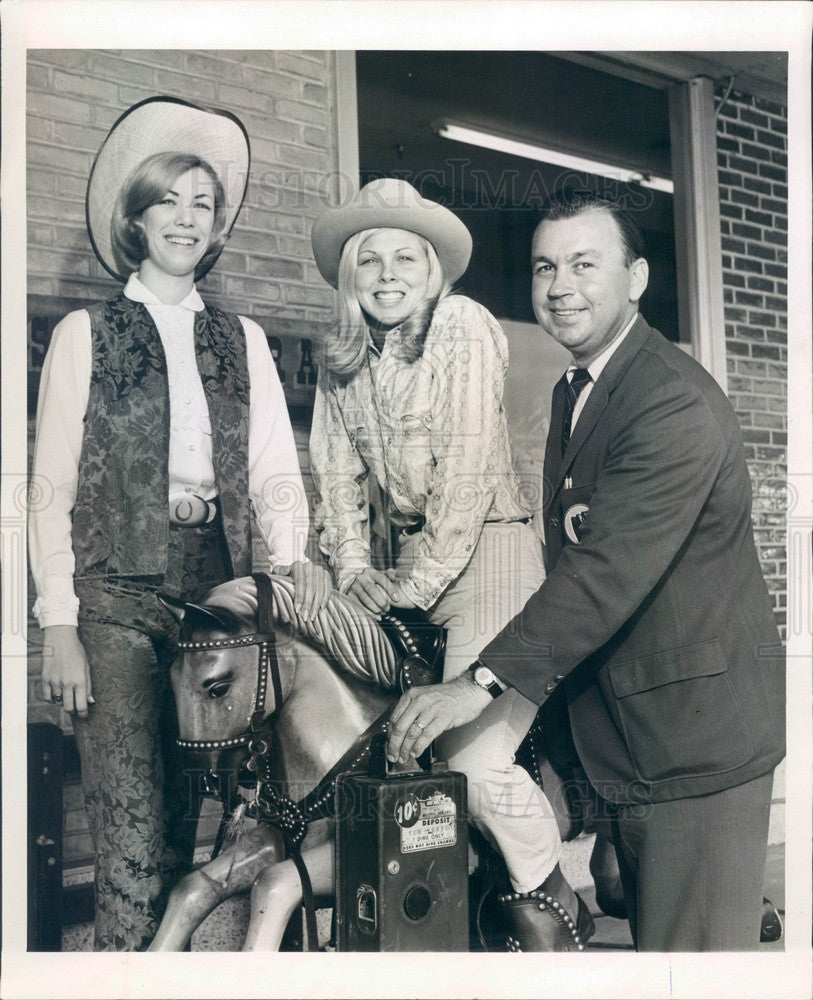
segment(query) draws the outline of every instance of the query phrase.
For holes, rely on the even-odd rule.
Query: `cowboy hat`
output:
[[[146,99],[132,106],[114,123],[97,154],[90,172],[86,196],[86,220],[91,243],[98,258],[107,271],[123,282],[129,276],[120,274],[114,257],[111,238],[111,220],[119,191],[134,169],[149,156],[165,152],[192,154],[207,162],[218,175],[226,196],[224,237],[230,232],[243,202],[248,181],[250,154],[248,138],[242,123],[230,112],[195,105],[174,97],[159,96]]]
[[[362,230],[378,228],[393,228],[413,232],[427,239],[435,249],[446,278],[452,283],[466,271],[472,251],[472,238],[465,224],[447,208],[423,197],[408,182],[395,178],[380,178],[367,183],[347,205],[327,210],[313,224],[311,238],[315,261],[323,278],[333,287],[337,287],[340,256],[344,244],[349,237]]]

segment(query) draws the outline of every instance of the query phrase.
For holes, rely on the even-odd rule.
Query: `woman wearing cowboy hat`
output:
[[[115,123],[94,161],[87,192],[87,222],[94,250],[106,269],[125,284],[121,292],[106,302],[70,314],[56,327],[43,369],[38,410],[34,472],[53,486],[53,502],[31,514],[31,565],[38,595],[34,610],[44,631],[43,692],[72,713],[96,862],[95,949],[141,950],[155,934],[170,887],[191,861],[197,819],[174,757],[175,717],[168,676],[177,634],[174,621],[155,596],[159,589],[188,599],[222,581],[251,572],[250,506],[276,572],[292,572],[304,613],[316,613],[330,594],[329,576],[303,559],[308,515],[293,438],[279,380],[262,330],[254,322],[205,305],[193,284],[215,263],[241,207],[248,179],[249,147],[243,127],[234,116],[168,98],[152,98],[133,106]],[[280,509],[279,490],[298,499]]]
[[[449,290],[468,265],[473,242],[464,224],[443,206],[425,199],[405,181],[387,178],[368,183],[350,204],[324,213],[313,225],[312,246],[320,273],[339,293],[339,323],[325,344],[325,360],[320,372],[309,448],[319,503],[314,517],[339,590],[355,596],[370,611],[417,607],[448,631],[444,681],[436,697],[483,698],[490,703],[474,723],[433,733],[431,713],[415,722],[420,753],[435,735],[441,757],[468,776],[470,818],[503,855],[520,907],[512,917],[513,937],[526,950],[576,950],[593,931],[589,913],[562,876],[558,863],[560,840],[552,808],[526,772],[514,763],[514,754],[536,716],[537,707],[512,689],[504,691],[488,669],[468,670],[484,644],[522,608],[544,579],[542,555],[512,464],[502,394],[508,359],[506,337],[496,320],[479,304]],[[370,471],[381,488],[389,521],[399,531],[396,568],[385,573],[373,567],[366,531],[368,505],[363,486]],[[573,919],[569,923],[534,905],[535,916],[527,917],[529,893],[538,889],[558,900]]]

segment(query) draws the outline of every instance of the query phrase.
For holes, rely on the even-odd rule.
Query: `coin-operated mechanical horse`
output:
[[[175,888],[151,950],[182,950],[201,921],[221,902],[235,893],[252,889],[251,912],[245,950],[279,949],[288,920],[301,901],[305,902],[310,947],[317,944],[313,897],[334,894],[332,809],[337,776],[368,768],[371,744],[382,747],[389,713],[402,690],[414,683],[436,683],[442,675],[443,635],[436,627],[410,625],[388,616],[379,622],[354,601],[336,592],[314,621],[305,621],[295,612],[291,580],[258,574],[214,587],[199,604],[168,604],[182,624],[180,654],[171,672],[182,739],[190,770],[223,799],[226,817],[233,816],[233,831],[222,851],[222,825],[212,860],[187,876]],[[580,830],[579,802],[571,796],[576,782],[564,786],[537,749],[540,732],[533,726],[517,758],[544,787],[557,812],[564,839]],[[776,909],[764,900],[761,940],[774,941],[782,935],[782,924]],[[501,947],[499,921],[491,911],[491,933],[474,941],[477,947]],[[623,918],[623,904],[612,899],[603,902],[596,898],[604,912]],[[494,859],[484,844],[480,869],[493,867]],[[238,818],[247,812],[257,823],[242,830]],[[445,950],[437,940],[422,950]],[[480,904],[488,874],[480,879]],[[608,848],[598,835],[595,849]],[[574,939],[574,950],[584,946]]]
[[[218,788],[228,813],[248,814],[257,824],[229,838],[227,846],[176,886],[151,950],[182,950],[199,924],[219,903],[235,893],[251,889],[251,913],[244,950],[279,949],[288,920],[301,901],[333,893],[335,884],[331,818],[336,778],[341,773],[366,768],[372,739],[386,731],[388,715],[401,691],[413,682],[436,682],[442,666],[443,641],[441,630],[419,633],[393,618],[378,621],[356,602],[336,592],[316,618],[306,622],[295,611],[290,579],[257,574],[214,587],[199,604],[169,605],[182,624],[180,652],[172,673],[181,737],[179,744],[188,754],[188,765],[211,788]],[[540,779],[533,744],[528,742],[524,764]],[[309,942],[316,944],[313,906],[306,906]],[[248,800],[237,791],[236,775],[249,787]]]

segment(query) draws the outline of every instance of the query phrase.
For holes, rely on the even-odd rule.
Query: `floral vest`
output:
[[[167,566],[170,408],[166,360],[158,331],[146,307],[121,295],[90,307],[92,342],[92,374],[79,467],[77,497],[73,512],[72,536],[77,574],[102,572],[126,575],[163,575]],[[249,381],[244,333],[237,317],[209,306],[196,313],[194,327],[195,353],[211,419],[213,465],[221,506],[222,520],[234,577],[251,573],[250,515],[248,481]]]

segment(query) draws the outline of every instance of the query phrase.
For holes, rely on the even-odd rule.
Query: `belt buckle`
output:
[[[169,520],[172,525],[184,527],[197,527],[213,520],[216,510],[215,504],[191,492],[185,492],[169,499]]]

